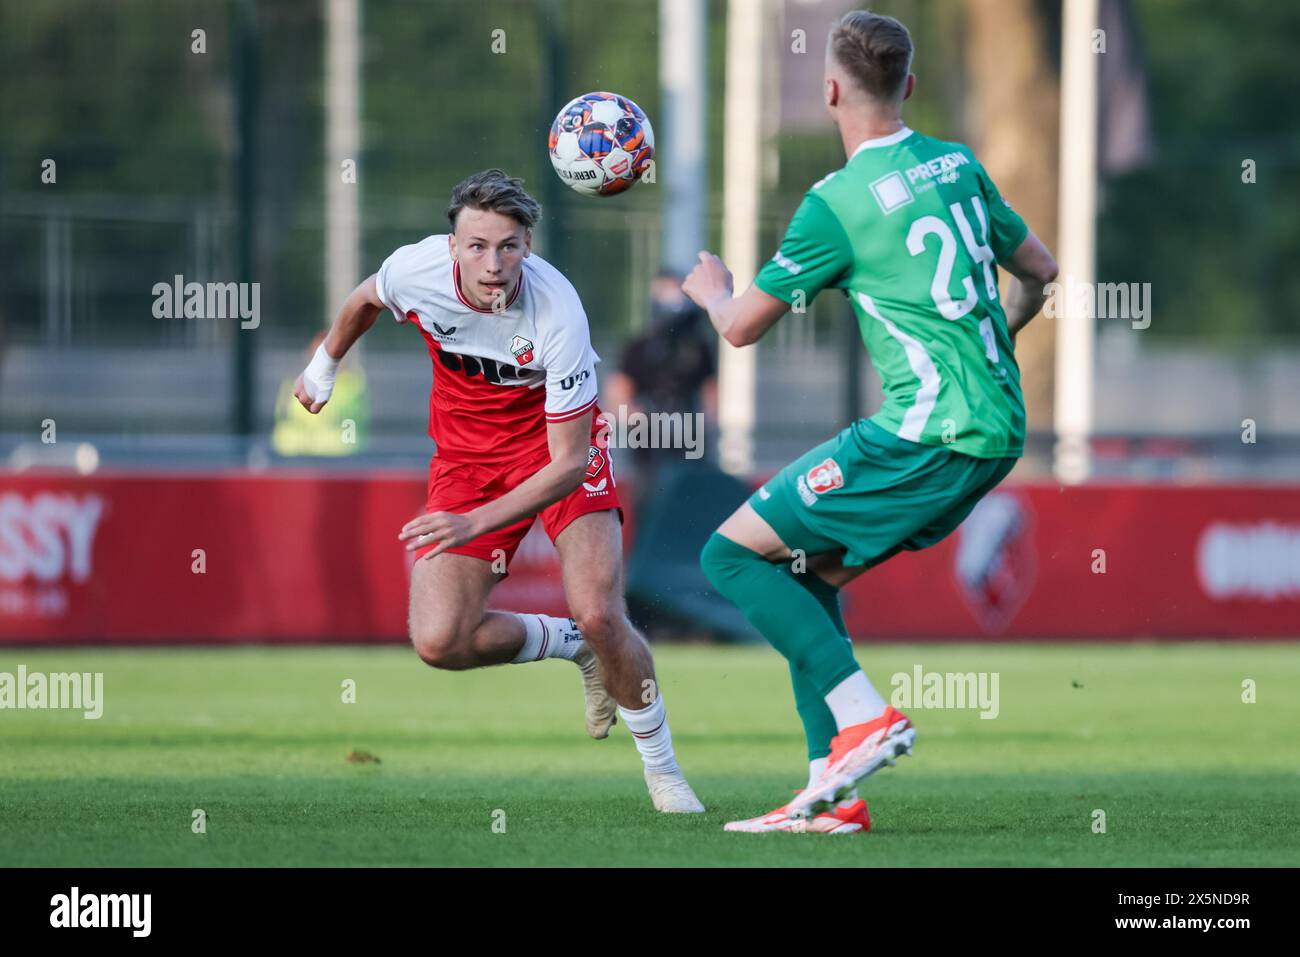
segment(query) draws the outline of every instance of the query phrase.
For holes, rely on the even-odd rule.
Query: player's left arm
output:
[[[439,545],[424,557],[429,558],[488,533],[535,515],[577,489],[586,475],[593,412],[589,409],[584,415],[566,421],[546,423],[550,462],[503,496],[464,514],[437,512],[421,516],[407,523],[400,532],[399,539],[407,542],[407,551],[414,551],[436,541]]]
[[[1014,278],[1003,304],[1009,332],[1013,340],[1020,330],[1041,311],[1046,301],[1050,297],[1052,286],[1058,274],[1058,265],[1047,247],[1030,231],[1014,253],[998,264],[1010,272]]]
[[[1003,303],[1009,333],[1013,341],[1018,333],[1042,308],[1051,291],[1050,286],[1057,277],[1057,263],[1049,250],[1003,197],[987,172],[977,164],[976,174],[989,214],[989,241],[998,264],[1012,275],[1013,279]]]

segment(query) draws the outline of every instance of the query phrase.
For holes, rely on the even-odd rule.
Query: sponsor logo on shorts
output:
[[[597,477],[606,467],[608,463],[608,452],[596,446],[589,446],[588,463],[585,480],[582,485],[589,495],[601,493],[605,491],[612,473],[596,481]]]
[[[833,458],[829,458],[807,472],[808,483],[813,493],[822,494],[844,486],[842,471]]]

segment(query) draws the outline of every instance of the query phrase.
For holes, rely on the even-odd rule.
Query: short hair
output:
[[[541,219],[541,205],[524,190],[522,179],[510,176],[497,167],[472,174],[453,188],[447,213],[453,232],[456,227],[458,215],[465,208],[495,212],[512,218],[521,225],[530,229]]]
[[[900,95],[910,70],[913,53],[913,44],[907,28],[895,18],[857,9],[844,14],[832,27],[828,41],[828,51],[864,92],[880,101],[892,101]]]

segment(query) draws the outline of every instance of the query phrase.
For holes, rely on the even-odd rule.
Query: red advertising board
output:
[[[856,637],[1068,637],[1091,638],[1173,637],[1300,637],[1300,487],[1184,487],[1145,485],[1092,485],[1062,489],[1055,485],[1007,485],[988,495],[954,534],[925,552],[903,553],[857,579],[844,592],[846,622]]]
[[[409,560],[396,534],[424,506],[424,477],[412,473],[339,477],[287,471],[273,475],[101,474],[88,477],[33,473],[0,476],[0,641],[48,642],[283,641],[405,641]],[[1061,490],[1053,484],[1000,487],[949,539],[922,553],[905,553],[864,575],[845,590],[846,619],[857,638],[1290,637],[1300,634],[1300,487],[1095,485]],[[561,615],[566,613],[554,549],[537,526],[512,562],[510,577],[493,594],[494,606]]]

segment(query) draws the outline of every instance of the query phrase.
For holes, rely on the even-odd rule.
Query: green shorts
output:
[[[945,448],[906,441],[863,418],[797,459],[767,482],[749,500],[750,505],[772,527],[787,547],[811,553],[846,550],[843,564],[873,566],[904,550],[919,550],[935,544],[954,531],[979,501],[1010,472],[1017,458],[980,459]]]

